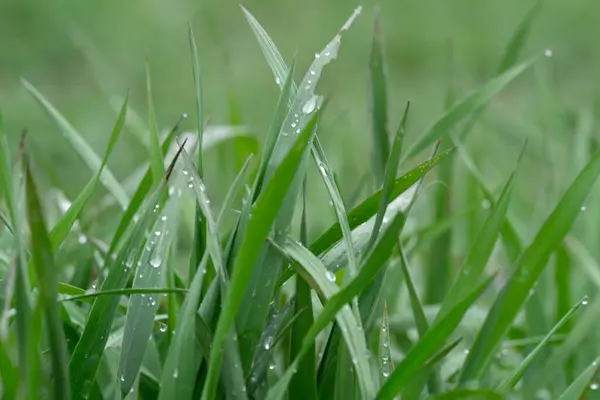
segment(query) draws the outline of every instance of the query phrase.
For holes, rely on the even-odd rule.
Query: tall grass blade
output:
[[[165,172],[163,158],[160,148],[159,134],[158,129],[155,112],[152,95],[152,85],[150,67],[148,59],[146,62],[146,86],[148,110],[149,128],[149,154],[150,162],[154,185],[157,185],[162,179]]]
[[[382,381],[385,381],[394,370],[394,365],[391,353],[391,344],[389,330],[387,307],[387,303],[384,301],[379,337],[379,361],[380,373],[382,377]]]

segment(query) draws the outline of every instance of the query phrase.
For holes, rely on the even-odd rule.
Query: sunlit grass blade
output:
[[[118,374],[120,380],[121,392],[124,396],[131,390],[139,372],[149,339],[153,331],[155,314],[160,304],[160,295],[144,294],[130,295],[127,311]],[[159,218],[151,228],[147,241],[138,261],[132,288],[136,289],[149,288],[159,288],[164,286],[167,269],[167,258],[174,235],[178,227],[178,214],[180,210],[180,196],[174,193],[167,201],[161,213]],[[183,186],[180,175],[174,182],[174,187]]]
[[[544,269],[551,254],[558,248],[569,231],[580,210],[600,171],[600,151],[598,151],[569,187],[550,216],[546,220],[538,232],[533,242],[523,255],[517,268],[498,296],[483,326],[479,332],[465,363],[460,382],[464,383],[481,376],[503,337],[526,300],[530,291]]]
[[[586,368],[566,390],[561,395],[557,400],[579,400],[587,398],[587,393],[591,390],[597,390],[599,385],[599,384],[594,381],[600,372],[600,358],[596,358],[594,362]]]
[[[94,173],[100,169],[102,161],[83,137],[67,120],[36,88],[27,81],[22,78],[22,84],[33,96],[50,116],[58,126],[75,151]],[[129,199],[124,189],[109,169],[105,167],[100,176],[100,180],[103,184],[115,197],[124,210],[129,203]]]
[[[492,280],[488,279],[470,292],[459,302],[441,319],[430,328],[422,339],[411,349],[403,360],[397,367],[380,390],[377,396],[377,400],[393,399],[411,380],[419,371],[425,362],[442,348],[449,337],[459,324],[467,310],[478,298],[483,292]]]
[[[52,245],[53,252],[56,252],[66,237],[82,210],[93,191],[103,171],[122,130],[125,120],[129,95],[127,93],[111,135],[104,157],[96,174],[88,183],[77,196],[67,211],[54,226],[50,233],[50,238]]]
[[[27,204],[27,211],[31,233],[32,249],[32,256],[39,292],[38,302],[42,306],[47,329],[48,340],[50,345],[51,363],[54,379],[54,393],[57,398],[67,399],[71,398],[68,368],[68,356],[62,322],[57,301],[57,271],[54,261],[54,256],[42,213],[39,199],[27,159],[25,161]]]
[[[416,155],[433,144],[436,141],[450,134],[451,129],[461,121],[486,103],[512,81],[532,66],[538,58],[535,57],[514,67],[492,79],[457,102],[414,142],[405,155],[405,159]]]
[[[588,300],[587,297],[585,297],[569,310],[561,319],[536,346],[510,375],[498,388],[501,391],[505,392],[514,388],[522,377],[525,371],[531,364],[535,358],[540,352],[547,345],[550,340],[582,305],[587,304]]]
[[[468,289],[474,287],[479,281],[484,271],[485,267],[492,252],[499,232],[504,223],[507,210],[512,191],[515,171],[507,181],[498,200],[494,206],[472,245],[467,256],[446,296],[436,319],[442,318],[448,310],[452,308],[456,303]]]
[[[163,177],[165,172],[163,158],[160,148],[159,134],[152,95],[152,85],[149,60],[146,60],[146,91],[148,108],[149,132],[149,156],[154,185],[157,185]]]
[[[190,347],[194,342],[197,313],[201,294],[206,265],[209,253],[205,252],[190,286],[189,291],[181,308],[178,317],[180,324],[177,328],[178,332],[173,338],[164,363],[160,386],[160,392],[159,399],[191,399],[194,391],[197,369],[200,361],[194,358],[195,352]]]
[[[387,303],[384,301],[380,330],[379,337],[379,361],[380,373],[384,382],[393,371],[394,367],[391,352],[391,344],[389,330],[387,307]]]
[[[390,154],[390,147],[388,129],[387,81],[386,76],[384,54],[381,32],[379,13],[379,9],[377,7],[374,23],[374,29],[369,62],[369,93],[370,97],[369,108],[371,123],[371,132],[373,144],[373,170],[377,188],[382,185],[384,181],[384,175]]]
[[[233,325],[235,317],[242,301],[244,292],[251,277],[254,266],[259,257],[262,245],[268,234],[291,184],[297,169],[314,134],[318,113],[317,111],[309,122],[288,154],[276,170],[272,178],[266,185],[256,201],[254,209],[246,227],[240,234],[243,239],[235,260],[230,285],[226,294],[220,317],[215,331],[207,378],[202,396],[206,400],[212,400],[216,394],[217,381],[220,371],[224,341]]]

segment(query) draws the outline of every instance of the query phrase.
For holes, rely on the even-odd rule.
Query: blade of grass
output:
[[[382,319],[381,322],[379,340],[379,361],[380,373],[384,382],[394,370],[394,364],[392,359],[391,350],[391,343],[390,339],[389,330],[387,308],[387,304],[384,300]]]
[[[465,363],[459,382],[464,383],[481,376],[500,342],[527,298],[528,294],[546,266],[550,254],[558,248],[569,231],[600,171],[600,151],[598,151],[569,187],[550,216],[543,224],[530,247],[525,252],[518,266],[510,280],[506,284],[497,298],[483,326],[479,332]]]
[[[398,248],[401,270],[407,286],[411,307],[419,336],[421,340],[429,328],[429,325],[421,301],[419,297],[408,267],[408,263],[403,250],[400,244],[398,244]]]
[[[225,297],[220,316],[215,332],[209,365],[207,378],[202,396],[206,400],[213,399],[216,392],[217,379],[219,375],[224,341],[233,325],[235,317],[243,299],[243,292],[250,280],[255,263],[260,256],[261,246],[268,234],[294,177],[296,170],[302,159],[306,149],[313,136],[319,112],[317,112],[306,126],[293,147],[276,170],[272,178],[267,184],[257,199],[251,216],[241,236],[242,240],[234,265],[231,282]]]
[[[149,156],[154,185],[157,185],[162,179],[165,173],[164,167],[163,158],[160,148],[159,134],[157,124],[155,112],[152,95],[152,84],[149,59],[146,62],[146,86],[148,110],[149,130]]]
[[[375,8],[374,29],[372,39],[371,52],[369,62],[369,110],[371,122],[371,132],[373,143],[373,150],[372,161],[376,187],[380,187],[384,181],[384,176],[390,153],[390,147],[388,130],[387,101],[387,91],[386,76],[383,46],[379,14],[379,8]]]
[[[380,390],[377,396],[377,400],[393,399],[412,379],[426,361],[443,347],[445,342],[459,324],[467,310],[478,298],[483,292],[491,281],[491,279],[487,279],[468,294],[459,302],[441,319],[430,328],[425,335],[408,353],[404,359],[397,367]]]
[[[27,160],[25,160],[27,206],[32,246],[32,256],[39,292],[38,302],[42,305],[46,323],[48,338],[50,346],[51,362],[54,380],[54,393],[57,398],[67,399],[71,398],[69,378],[67,363],[68,356],[62,322],[57,302],[56,271],[51,243],[45,225],[38,196]]]
[[[593,381],[600,371],[600,358],[597,358],[592,364],[588,366],[566,390],[561,395],[558,400],[578,400],[585,399],[588,392],[593,386],[597,390],[598,385]]]
[[[429,400],[456,400],[460,399],[477,400],[502,400],[505,398],[500,394],[491,390],[483,389],[478,390],[462,389],[456,389],[448,392],[430,397]]]
[[[540,352],[547,345],[550,340],[582,305],[587,304],[588,300],[586,296],[568,311],[560,320],[535,347],[519,365],[504,382],[501,383],[498,388],[499,391],[506,392],[514,388],[522,377],[525,371],[531,364],[535,358]]]
[[[101,160],[82,136],[67,120],[36,88],[27,81],[22,79],[23,86],[27,89],[50,116],[58,126],[75,151],[92,171],[98,171],[102,164]],[[129,199],[125,191],[109,169],[105,167],[100,176],[100,180],[107,190],[113,194],[123,209],[125,209],[129,203]]]
[[[572,272],[571,258],[564,243],[555,253],[554,280],[556,288],[556,297],[555,314],[554,318],[558,325],[562,320],[561,316],[566,315],[569,311],[571,306],[572,290],[573,283],[571,278]],[[565,362],[564,367],[565,378],[569,382],[575,380],[575,371],[574,358],[570,358]],[[568,335],[572,329],[572,322],[569,318],[561,324],[556,333]],[[566,237],[565,241],[569,240]]]

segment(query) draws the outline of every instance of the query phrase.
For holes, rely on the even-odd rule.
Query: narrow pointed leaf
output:
[[[598,384],[593,381],[598,375],[600,371],[600,358],[597,358],[592,364],[587,367],[565,391],[561,395],[557,400],[578,400],[585,399],[587,394],[593,385],[597,389]]]
[[[159,134],[153,102],[152,93],[152,86],[149,60],[146,63],[146,85],[148,109],[149,129],[149,156],[153,179],[155,186],[163,177],[165,172],[163,158],[160,148]]]

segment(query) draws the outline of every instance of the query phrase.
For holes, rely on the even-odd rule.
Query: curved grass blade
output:
[[[66,119],[36,88],[27,81],[23,79],[21,81],[23,85],[33,96],[57,124],[76,152],[92,171],[98,171],[102,164],[101,160],[81,135]],[[129,199],[125,191],[109,169],[105,167],[100,176],[100,180],[105,187],[114,195],[123,209],[125,209],[129,203]]]
[[[224,302],[214,336],[206,383],[201,397],[206,400],[212,400],[216,394],[217,379],[219,375],[224,342],[234,323],[234,320],[243,298],[243,293],[251,277],[254,266],[260,255],[262,245],[268,234],[293,180],[297,169],[313,136],[319,112],[316,112],[301,134],[293,147],[276,170],[272,178],[267,184],[256,201],[252,214],[244,231],[240,232],[242,241],[235,260],[232,277]]]
[[[595,391],[598,387],[598,384],[594,382],[595,377],[599,375],[600,369],[600,357],[599,357],[579,375],[576,379],[561,395],[558,400],[580,400],[585,398],[590,389],[594,388]]]
[[[587,296],[586,296],[568,311],[561,319],[548,333],[528,355],[502,384],[499,385],[498,389],[503,392],[507,392],[515,387],[522,377],[525,371],[531,364],[535,358],[550,340],[581,306],[588,303]]]
[[[194,391],[197,369],[200,360],[195,359],[194,351],[188,347],[195,341],[195,331],[197,314],[208,257],[209,253],[205,252],[203,256],[189,289],[189,291],[179,312],[178,319],[180,323],[177,334],[173,336],[165,361],[161,378],[159,399],[191,399]]]
[[[284,396],[290,380],[300,359],[310,347],[320,331],[336,318],[336,314],[343,308],[349,309],[348,303],[368,286],[381,270],[390,256],[399,232],[404,223],[404,215],[398,213],[382,235],[362,265],[357,276],[341,289],[326,302],[321,312],[317,315],[313,324],[304,339],[302,349],[297,358],[293,361],[279,381],[269,391],[267,399],[272,400],[280,399]],[[374,376],[364,377],[358,379],[372,380]],[[362,389],[370,389],[372,384],[366,382],[367,386]],[[308,276],[304,279],[313,279]],[[314,282],[309,281],[312,287]]]
[[[529,292],[543,271],[551,254],[559,247],[570,229],[600,172],[600,151],[598,151],[569,187],[552,213],[543,224],[530,247],[526,250],[512,277],[506,284],[497,298],[483,326],[479,332],[465,363],[460,382],[464,383],[481,376],[504,335],[528,297]]]
[[[491,281],[491,277],[478,286],[453,307],[447,314],[430,328],[422,339],[409,351],[404,359],[397,367],[380,390],[377,396],[377,400],[393,399],[412,379],[420,370],[427,360],[436,354],[439,350],[443,348],[444,344],[460,322],[468,309],[478,298],[483,292]]]
[[[534,64],[538,57],[533,58],[514,67],[490,80],[480,87],[472,92],[456,103],[425,132],[416,140],[407,152],[405,159],[412,157],[430,146],[438,140],[449,134],[452,128],[466,117],[470,115],[488,102],[499,92],[513,80],[524,72]]]
[[[54,380],[55,397],[67,399],[71,398],[68,369],[67,364],[68,356],[62,322],[57,302],[56,271],[51,243],[47,233],[39,199],[27,160],[25,160],[27,206],[32,245],[32,258],[38,284],[39,294],[38,301],[42,305],[46,323],[51,356],[51,362]]]
[[[160,296],[143,293],[130,295],[127,311],[118,374],[120,380],[121,392],[124,397],[129,393],[138,376],[145,352],[154,327],[154,318],[159,305]],[[164,286],[167,269],[166,262],[170,247],[175,233],[178,227],[178,214],[180,210],[180,199],[179,195],[173,195],[167,201],[159,219],[155,223],[150,232],[144,248],[139,259],[132,287],[134,289],[150,289]],[[176,180],[174,186],[180,187],[183,183]]]
[[[394,365],[391,354],[391,343],[390,339],[389,330],[387,308],[387,304],[384,300],[383,311],[380,329],[379,340],[379,362],[380,372],[384,382],[394,369]]]
[[[373,143],[373,170],[377,188],[383,184],[385,173],[390,155],[390,148],[388,126],[387,83],[383,50],[379,13],[379,8],[375,9],[374,28],[371,51],[369,62],[369,109],[371,121],[371,132]]]

